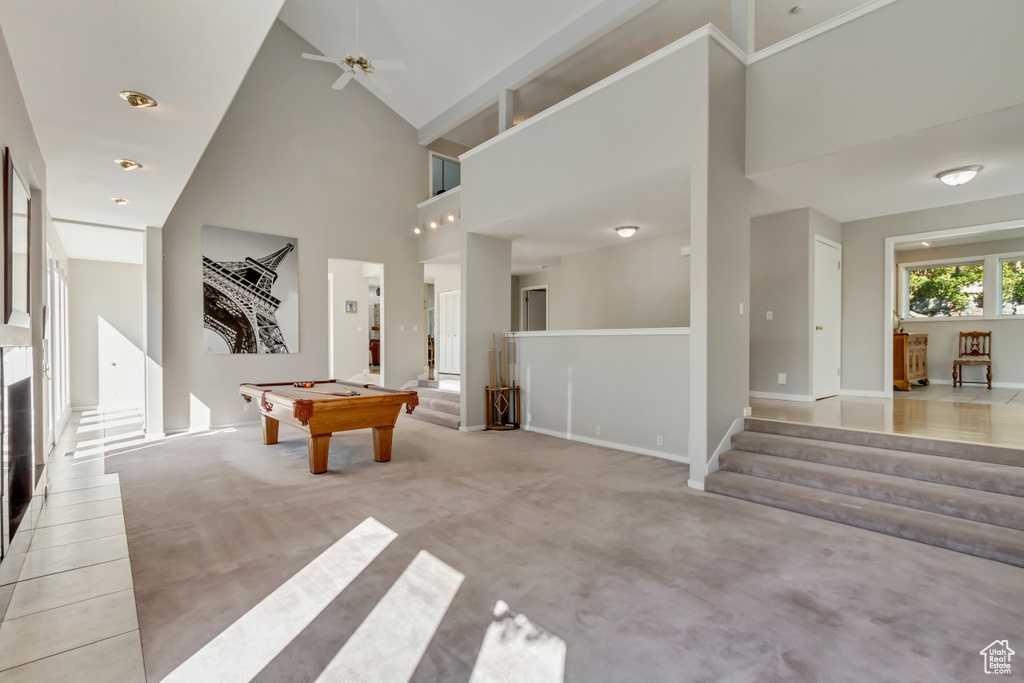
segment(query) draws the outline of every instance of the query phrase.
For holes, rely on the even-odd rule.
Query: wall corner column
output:
[[[461,429],[468,431],[483,428],[485,424],[484,389],[489,379],[488,360],[494,334],[508,332],[510,328],[511,308],[511,241],[466,231],[463,235],[461,274],[460,347],[461,379]]]
[[[715,456],[721,443],[726,440],[749,404],[750,225],[749,208],[750,185],[745,173],[745,66],[714,41],[709,41],[707,131],[705,153],[696,155],[691,172],[691,320],[690,395],[691,417],[689,447],[691,487],[703,489],[705,476],[717,469]]]
[[[145,431],[147,438],[159,438],[165,435],[164,418],[163,346],[163,254],[162,230],[158,228],[147,228],[145,232],[144,247],[144,317],[143,339],[145,366]]]

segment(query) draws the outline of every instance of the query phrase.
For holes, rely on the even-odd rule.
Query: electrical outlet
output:
[[[527,421],[528,423],[532,422],[532,415],[531,413],[527,413]]]
[[[416,332],[418,331],[418,326],[416,325],[414,325],[413,329],[415,333]]]
[[[739,306],[739,315],[744,315],[744,303],[740,301]]]
[[[406,326],[402,325],[400,327],[400,332],[404,332]]]
[[[596,435],[599,436],[601,435],[601,428],[602,427],[598,426],[596,428]]]
[[[245,412],[249,412],[250,406],[250,402],[246,401],[244,404],[244,410]]]
[[[783,385],[787,384],[787,377],[786,373],[779,373],[778,376],[778,384]]]
[[[773,311],[767,311],[766,314],[766,320],[770,321],[773,320]]]
[[[656,439],[657,446],[663,446],[663,437],[659,434]]]

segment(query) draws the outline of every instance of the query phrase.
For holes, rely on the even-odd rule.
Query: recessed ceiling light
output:
[[[619,236],[623,238],[628,238],[632,236],[640,229],[636,226],[622,226],[615,229]]]
[[[930,247],[930,243],[925,241],[922,241],[921,243],[923,246]]]
[[[438,226],[438,221],[430,221],[429,225],[430,229],[436,229]]]
[[[803,12],[805,8],[802,5],[798,5],[791,8],[790,13],[795,15],[799,14]]]
[[[421,234],[421,230],[418,226],[414,228],[414,234]]]
[[[454,222],[456,220],[456,216],[454,213],[450,213],[447,217],[447,221],[450,223]]]
[[[130,200],[123,198],[113,197],[115,198],[111,198],[114,203],[120,206],[131,204]]]
[[[957,186],[965,184],[973,179],[983,167],[979,165],[972,165],[940,172],[936,177],[946,184],[952,186]]]
[[[149,108],[158,106],[156,100],[149,96],[135,91],[122,91],[118,94],[132,106],[138,108]]]
[[[116,159],[115,162],[121,166],[124,170],[129,171],[137,169],[141,169],[143,167],[141,163],[135,161],[124,159]]]

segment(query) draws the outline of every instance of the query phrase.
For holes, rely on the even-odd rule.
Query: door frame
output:
[[[545,321],[545,330],[550,329],[549,319],[550,313],[550,299],[548,290],[549,286],[546,284],[533,286],[521,287],[520,292],[520,331],[526,331],[526,291],[533,291],[542,290],[546,292]]]
[[[815,364],[815,298],[814,294],[816,283],[816,252],[818,243],[837,249],[840,265],[840,289],[838,307],[839,331],[838,338],[839,342],[838,359],[840,372],[839,387],[836,396],[842,394],[842,378],[841,374],[842,360],[842,272],[841,267],[842,259],[842,245],[832,240],[817,234],[812,234],[810,259],[809,290],[810,294],[809,301],[809,323],[808,327],[809,343],[809,361],[810,395],[812,401],[825,397],[816,389]]]

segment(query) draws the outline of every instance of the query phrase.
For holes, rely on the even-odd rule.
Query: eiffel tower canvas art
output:
[[[203,248],[204,343],[208,354],[270,353],[296,353],[298,349],[298,291],[297,240],[293,238],[207,226],[203,227]]]

